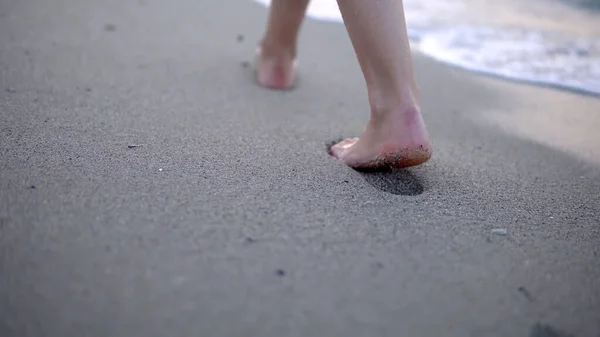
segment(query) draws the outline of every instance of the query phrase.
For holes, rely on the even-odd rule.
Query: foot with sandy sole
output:
[[[296,75],[296,67],[295,52],[288,48],[264,47],[262,46],[257,49],[256,56],[256,63],[255,67],[257,83],[261,86],[269,89],[286,90],[292,89],[295,83]]]
[[[371,118],[361,138],[348,138],[330,147],[330,154],[352,168],[360,169],[404,168],[423,164],[431,158],[433,150],[424,121],[418,108],[414,108],[391,110],[377,114],[372,113]]]

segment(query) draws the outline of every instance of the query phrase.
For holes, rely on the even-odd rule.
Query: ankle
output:
[[[388,113],[392,112],[399,113],[399,112],[406,113],[419,113],[420,109],[419,106],[418,97],[415,89],[410,85],[406,85],[404,86],[391,89],[387,88],[379,89],[368,88],[368,95],[370,107],[373,114]]]
[[[296,48],[295,44],[291,43],[286,43],[278,41],[274,41],[266,38],[260,42],[261,53],[263,57],[272,58],[295,59],[296,55]]]
[[[383,123],[389,122],[390,118],[396,119],[401,116],[403,120],[411,120],[420,118],[421,116],[420,106],[416,100],[412,95],[408,95],[408,97],[403,97],[399,95],[388,99],[379,99],[369,94],[370,109],[371,111],[371,118],[374,122],[379,121]]]

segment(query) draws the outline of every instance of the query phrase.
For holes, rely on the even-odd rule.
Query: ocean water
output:
[[[426,0],[404,0],[405,12],[412,47],[439,61],[468,70],[512,80],[576,91],[600,96],[600,0]],[[307,15],[314,19],[343,23],[335,0],[311,0]],[[270,0],[254,0],[266,6],[270,5]]]

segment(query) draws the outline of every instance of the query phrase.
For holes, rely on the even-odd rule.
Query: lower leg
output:
[[[300,28],[303,21],[309,0],[272,0],[271,2],[266,32],[260,45],[258,53],[257,66],[257,80],[260,85],[271,88],[284,89],[290,88],[293,84],[295,77],[296,44]]]
[[[414,77],[409,43],[406,28],[402,0],[337,0],[366,82],[371,110],[371,117],[363,135],[359,138],[347,139],[331,147],[331,154],[351,166],[357,168],[376,168],[382,166],[394,166],[405,167],[422,164],[431,157],[432,149],[425,125],[421,115],[418,99],[418,90]]]

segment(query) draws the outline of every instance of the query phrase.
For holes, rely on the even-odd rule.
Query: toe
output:
[[[334,157],[339,159],[344,150],[338,145],[340,144],[334,144],[329,150],[329,154]]]
[[[342,147],[343,149],[347,149],[349,148],[357,142],[359,138],[347,138],[335,145]]]
[[[332,146],[330,150],[330,154],[335,157],[339,159],[341,159],[344,153],[353,145],[358,141],[358,138],[348,138]]]

